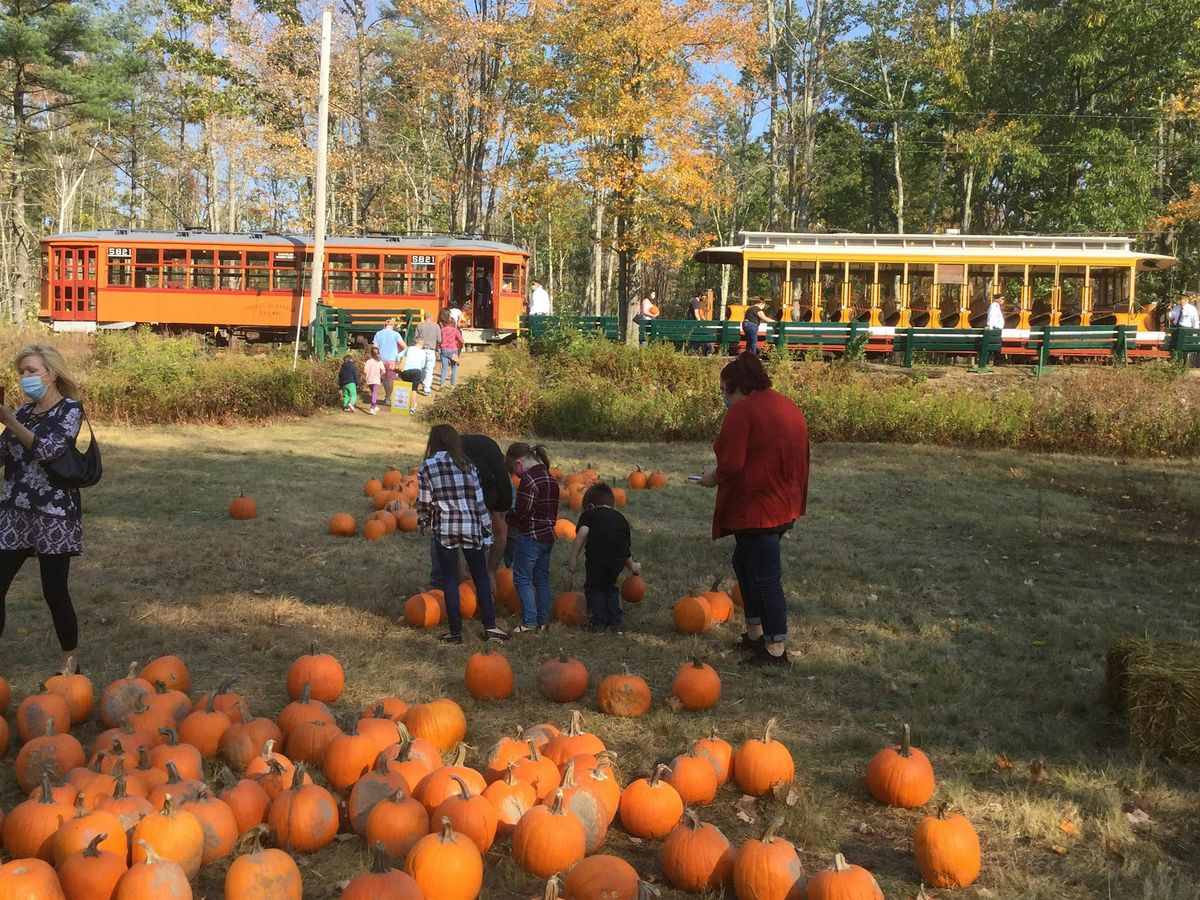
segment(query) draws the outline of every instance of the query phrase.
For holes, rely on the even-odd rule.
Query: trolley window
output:
[[[247,251],[245,255],[246,267],[246,289],[254,291],[266,291],[270,289],[270,255],[268,251]]]
[[[355,292],[361,294],[378,294],[380,290],[380,258],[379,254],[356,254]]]
[[[212,290],[215,285],[214,269],[215,251],[211,249],[192,249],[190,253],[190,279],[191,287],[195,289]]]
[[[507,293],[524,293],[523,276],[524,275],[523,268],[519,263],[504,263],[502,270],[502,276],[501,291]]]
[[[129,286],[131,282],[131,265],[128,257],[114,257],[110,256],[107,260],[107,285],[112,286]],[[56,257],[54,264],[57,279],[58,262]]]
[[[219,283],[222,290],[238,291],[242,289],[243,281],[242,254],[239,250],[220,250],[219,255]]]
[[[186,287],[186,272],[187,252],[186,248],[165,248],[162,252],[164,287],[175,289],[182,289]]]
[[[160,288],[161,280],[160,250],[156,248],[139,248],[135,250],[134,281],[134,286],[140,288]]]
[[[416,294],[435,294],[435,257],[431,255],[412,255],[411,260],[411,293]]]
[[[273,278],[273,289],[279,291],[294,291],[297,285],[298,277],[296,266],[296,255],[294,251],[276,251],[273,256],[274,267]]]
[[[328,271],[326,279],[326,283],[328,290],[334,293],[342,293],[351,291],[352,275],[352,255],[347,253],[335,253],[328,256]]]
[[[407,265],[408,259],[406,255],[386,254],[384,258],[383,287],[382,292],[388,295],[403,295],[407,293]]]

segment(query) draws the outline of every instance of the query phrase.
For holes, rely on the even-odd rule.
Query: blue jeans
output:
[[[732,563],[742,595],[746,624],[762,625],[765,639],[769,642],[785,641],[787,637],[787,618],[786,599],[782,586],[782,574],[780,554],[780,534],[747,534],[735,533],[735,546]]]
[[[617,631],[622,630],[622,613],[620,595],[617,579],[624,567],[624,560],[610,564],[589,568],[585,567],[585,580],[584,591],[590,622],[593,626],[604,627]]]
[[[456,385],[456,381],[458,368],[457,351],[453,351],[441,350],[441,360],[440,383],[444,386],[446,383],[446,374],[447,368],[449,365],[451,374],[450,379],[450,385]]]
[[[743,320],[742,328],[745,338],[745,352],[757,353],[758,344],[759,324],[748,320]]]
[[[519,533],[514,534],[513,581],[521,601],[523,626],[531,627],[548,624],[551,602],[551,591],[549,577],[551,552],[553,548],[553,542],[541,542]]]
[[[462,622],[459,593],[458,549],[445,547],[435,540],[433,546],[436,553],[436,567],[444,594],[450,634],[460,635],[462,631]],[[486,549],[465,549],[461,551],[466,559],[475,588],[479,612],[486,629],[494,629],[496,625],[495,614],[486,562]]]

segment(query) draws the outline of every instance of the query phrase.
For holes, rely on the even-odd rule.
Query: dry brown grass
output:
[[[537,663],[560,645],[587,662],[596,680],[626,662],[648,679],[661,702],[677,665],[694,650],[713,658],[725,681],[723,701],[707,715],[676,715],[660,703],[633,723],[587,712],[587,723],[617,751],[625,778],[640,776],[715,725],[733,741],[751,736],[773,714],[797,761],[799,801],[791,807],[767,802],[753,826],[734,818],[732,788],[701,814],[739,843],[778,812],[811,869],[839,850],[875,871],[889,899],[916,895],[918,876],[908,844],[920,813],[880,808],[859,784],[866,760],[907,720],[939,773],[939,796],[961,806],[981,831],[985,856],[980,885],[955,896],[1003,898],[1134,898],[1178,900],[1200,896],[1200,847],[1195,818],[1200,786],[1196,771],[1127,750],[1122,726],[1101,703],[1104,648],[1122,634],[1200,639],[1200,606],[1189,561],[1195,558],[1200,492],[1183,465],[879,446],[821,446],[815,449],[810,513],[784,545],[797,663],[789,674],[745,672],[726,650],[737,626],[686,639],[669,630],[669,602],[727,569],[728,546],[708,539],[712,494],[684,482],[710,455],[703,445],[551,445],[555,461],[569,468],[593,462],[603,474],[627,473],[635,463],[663,468],[672,479],[667,491],[637,493],[627,507],[649,588],[647,601],[628,611],[628,633],[623,640],[558,628],[548,637],[512,641],[504,648],[518,675],[513,701],[477,704],[466,696],[460,673],[466,656],[481,645],[473,629],[464,648],[447,648],[397,623],[402,602],[429,577],[425,542],[400,534],[375,544],[326,536],[325,521],[336,510],[366,513],[361,483],[390,464],[415,463],[426,431],[407,417],[331,414],[270,427],[103,429],[106,479],[86,495],[87,552],[73,572],[88,672],[98,683],[116,678],[132,660],[173,651],[188,659],[199,691],[234,673],[255,709],[273,715],[283,706],[286,665],[316,636],[347,667],[348,687],[337,708],[347,720],[377,695],[394,694],[418,701],[447,693],[464,704],[472,723],[467,740],[481,751],[518,724],[565,720],[569,710],[540,700],[533,682]],[[48,673],[57,652],[32,564],[9,593],[9,629],[0,641],[0,669],[21,697]],[[366,861],[360,841],[349,840],[304,861],[307,895],[322,898]],[[499,848],[489,855],[486,897],[530,897],[536,889]],[[654,877],[656,846],[633,843],[615,826],[605,846]],[[259,501],[260,519],[238,524],[225,517],[228,499],[243,487]],[[216,865],[200,876],[201,893],[218,897],[224,869]],[[0,768],[0,804],[15,801],[8,756]],[[1135,830],[1126,813],[1137,808],[1150,815],[1149,826]],[[1045,762],[1045,781],[1029,778],[1034,760]],[[560,549],[553,577],[565,587]]]

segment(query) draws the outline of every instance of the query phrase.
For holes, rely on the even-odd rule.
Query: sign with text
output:
[[[940,264],[937,269],[937,284],[961,285],[965,283],[966,277],[966,266],[961,264]]]

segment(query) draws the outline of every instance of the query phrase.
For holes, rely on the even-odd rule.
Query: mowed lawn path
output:
[[[1127,750],[1122,726],[1102,704],[1103,653],[1112,639],[1133,634],[1200,640],[1195,567],[1200,498],[1193,465],[884,446],[817,446],[808,514],[784,544],[795,665],[788,673],[745,671],[728,648],[741,629],[736,622],[691,639],[671,630],[670,607],[677,596],[729,577],[730,542],[709,540],[713,494],[685,481],[712,456],[703,445],[550,443],[553,460],[568,471],[588,465],[622,479],[636,464],[668,473],[665,491],[632,493],[626,510],[649,590],[645,602],[627,609],[626,637],[593,636],[555,625],[549,635],[513,640],[503,648],[517,673],[517,691],[509,702],[472,702],[461,680],[465,658],[481,646],[477,623],[468,628],[466,647],[445,647],[402,624],[402,601],[428,583],[428,544],[414,535],[392,535],[377,543],[328,536],[325,522],[337,510],[366,516],[363,482],[393,464],[406,470],[418,461],[428,425],[405,416],[333,413],[264,427],[97,429],[105,454],[105,480],[85,493],[86,554],[74,564],[72,587],[80,613],[84,667],[100,689],[134,661],[177,652],[190,664],[197,692],[235,673],[255,713],[275,716],[285,703],[286,666],[315,638],[343,662],[349,681],[336,711],[347,727],[367,702],[388,694],[418,702],[449,694],[467,709],[474,764],[501,735],[543,720],[564,725],[570,709],[541,700],[534,685],[537,665],[560,646],[589,665],[594,686],[580,703],[588,725],[616,751],[623,779],[641,777],[714,727],[734,743],[755,735],[772,715],[798,764],[796,802],[760,801],[753,825],[736,818],[732,786],[701,812],[738,844],[779,814],[810,872],[840,850],[876,873],[889,900],[918,893],[909,837],[922,813],[881,808],[859,783],[867,759],[908,721],[939,775],[938,795],[965,811],[981,833],[985,865],[977,887],[936,897],[1185,899],[1200,896],[1200,778],[1196,769]],[[19,700],[50,672],[57,651],[32,562],[11,589],[0,666]],[[697,652],[713,661],[724,678],[723,700],[706,714],[678,714],[663,703],[680,662]],[[595,711],[594,684],[623,663],[646,677],[656,694],[652,711],[639,720],[616,720]],[[361,840],[344,840],[303,861],[307,897],[335,897],[332,886],[366,864]],[[485,897],[530,897],[539,887],[513,865],[502,843],[487,858]],[[657,844],[633,842],[615,824],[603,846],[657,879]],[[252,522],[230,522],[226,505],[241,488],[259,501],[260,517]],[[0,804],[9,809],[17,796],[10,769],[13,750],[0,766]],[[224,866],[205,867],[197,896],[219,897]],[[567,589],[564,546],[554,555],[554,588]],[[1136,831],[1128,813],[1137,809],[1150,819]],[[1030,779],[1030,766],[1043,763],[1045,780]],[[91,724],[78,731],[86,745],[96,731]]]

